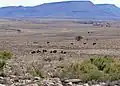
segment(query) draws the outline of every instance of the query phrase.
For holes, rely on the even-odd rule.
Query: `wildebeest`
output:
[[[57,50],[53,50],[53,53],[57,53]]]
[[[50,42],[47,42],[48,45]]]
[[[50,53],[53,53],[53,51],[50,51]]]
[[[17,32],[19,33],[23,32],[21,30],[17,29]]]
[[[60,52],[63,54],[63,51]]]
[[[70,44],[73,45],[73,43]]]
[[[84,45],[88,43],[83,43]]]
[[[63,54],[66,54],[68,52],[63,52]]]
[[[66,54],[66,52],[62,51],[61,52],[62,54]]]
[[[96,43],[93,43],[93,45],[96,45]]]
[[[43,54],[45,52],[47,52],[47,50],[43,50]]]
[[[32,51],[31,54],[35,54],[36,52],[37,51]]]

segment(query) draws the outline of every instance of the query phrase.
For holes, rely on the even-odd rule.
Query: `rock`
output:
[[[116,85],[120,86],[120,82],[118,81],[114,81],[110,83],[114,84],[112,85]]]
[[[24,86],[24,84],[20,83],[13,83],[13,84],[9,86]]]
[[[105,86],[115,86],[110,82],[112,81],[107,81]]]
[[[8,82],[2,77],[0,77],[0,83],[2,84],[6,84]]]
[[[1,84],[0,85],[1,86],[5,86],[7,85]]]
[[[40,80],[40,77],[34,77],[35,82],[36,80]]]
[[[59,78],[51,78],[49,79],[45,79],[41,82],[41,86],[63,86],[62,83]]]
[[[101,84],[100,82],[100,86],[106,86],[106,83],[102,82]]]
[[[82,82],[82,80],[78,79],[71,79],[67,80],[64,80],[65,83],[70,83],[68,82],[77,83],[75,84]]]
[[[87,83],[82,86],[89,86],[89,84]]]
[[[5,79],[2,77],[0,77],[0,79]]]
[[[116,85],[120,86],[120,80],[118,80],[116,84]]]
[[[10,78],[16,78],[16,76],[14,75],[9,75]]]
[[[97,85],[91,85],[94,86],[102,86],[99,84],[95,84]]]
[[[69,82],[65,85],[69,86],[73,86],[72,82]]]
[[[84,86],[82,85],[75,85],[78,86]]]
[[[28,86],[40,86],[37,84],[28,84],[30,85],[25,85]]]
[[[90,81],[93,83],[91,84],[98,84],[98,82],[94,80]]]

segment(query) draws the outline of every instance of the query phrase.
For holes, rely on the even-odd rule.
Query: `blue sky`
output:
[[[19,5],[23,5],[23,6],[34,6],[34,5],[38,5],[43,3],[48,3],[48,2],[58,2],[58,1],[65,1],[65,0],[2,0],[0,1],[0,7],[4,7],[4,6],[19,6]],[[107,4],[109,3],[109,4],[114,4],[120,7],[120,0],[89,0],[92,1],[93,3],[95,3],[95,4],[107,3]],[[85,1],[85,0],[82,0],[82,1]],[[66,0],[67,1],[67,0]],[[68,1],[69,1],[69,0]],[[79,0],[78,0],[79,1]]]

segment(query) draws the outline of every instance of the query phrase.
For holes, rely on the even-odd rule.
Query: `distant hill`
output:
[[[31,7],[15,6],[4,7],[0,8],[0,17],[47,17],[64,18],[75,18],[92,19],[97,18],[101,19],[108,18],[119,18],[120,16],[120,8],[119,8],[114,5],[106,4],[98,4],[96,5],[89,1],[65,1],[61,2],[47,3],[40,5]]]
[[[107,13],[107,14],[111,14],[111,16],[113,16],[120,17],[120,8],[119,8],[113,4],[97,4],[96,6],[100,9]]]
[[[97,9],[97,8],[92,2],[88,1],[67,1],[63,2],[49,3],[43,4],[32,8],[37,10],[36,11],[35,13],[34,11],[35,15],[37,11],[38,12],[39,12],[38,14],[42,16],[57,17],[77,17],[75,18],[80,17],[91,17],[102,16],[106,16],[110,15],[105,13],[101,10]]]

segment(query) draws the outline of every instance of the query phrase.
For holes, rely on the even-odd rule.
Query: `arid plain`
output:
[[[13,53],[13,59],[9,62],[12,68],[13,68],[12,73],[20,75],[24,75],[27,70],[26,67],[30,66],[29,64],[36,62],[37,62],[41,65],[42,65],[43,70],[51,75],[59,65],[64,64],[70,63],[74,61],[80,61],[81,59],[88,58],[94,55],[97,56],[97,55],[106,56],[111,56],[117,58],[120,56],[120,22],[118,21],[102,21],[90,20],[60,19],[41,19],[38,18],[34,19],[0,19],[0,49],[1,51],[5,50],[9,51]],[[75,38],[78,37],[82,37],[82,39],[78,40]]]
[[[44,48],[45,49],[48,51],[45,53],[51,56],[52,54],[49,53],[51,49],[52,50],[57,50],[56,56],[58,53],[58,57],[60,55],[60,51],[62,50],[66,52],[66,58],[68,54],[69,55],[77,55],[74,57],[81,55],[91,55],[89,54],[95,55],[93,54],[102,55],[116,55],[114,56],[120,55],[120,51],[119,53],[120,47],[120,26],[119,21],[102,21],[78,20],[74,20],[52,19],[54,20],[50,19],[1,19],[0,22],[0,49],[3,50],[11,50],[15,55],[23,57],[26,56],[26,58],[30,58],[34,56],[34,55],[41,56],[38,54],[31,54],[31,52],[35,50],[40,50],[41,52]],[[77,36],[81,36],[84,38],[79,41],[75,40],[75,36],[76,38]],[[95,42],[95,46],[94,44]]]

